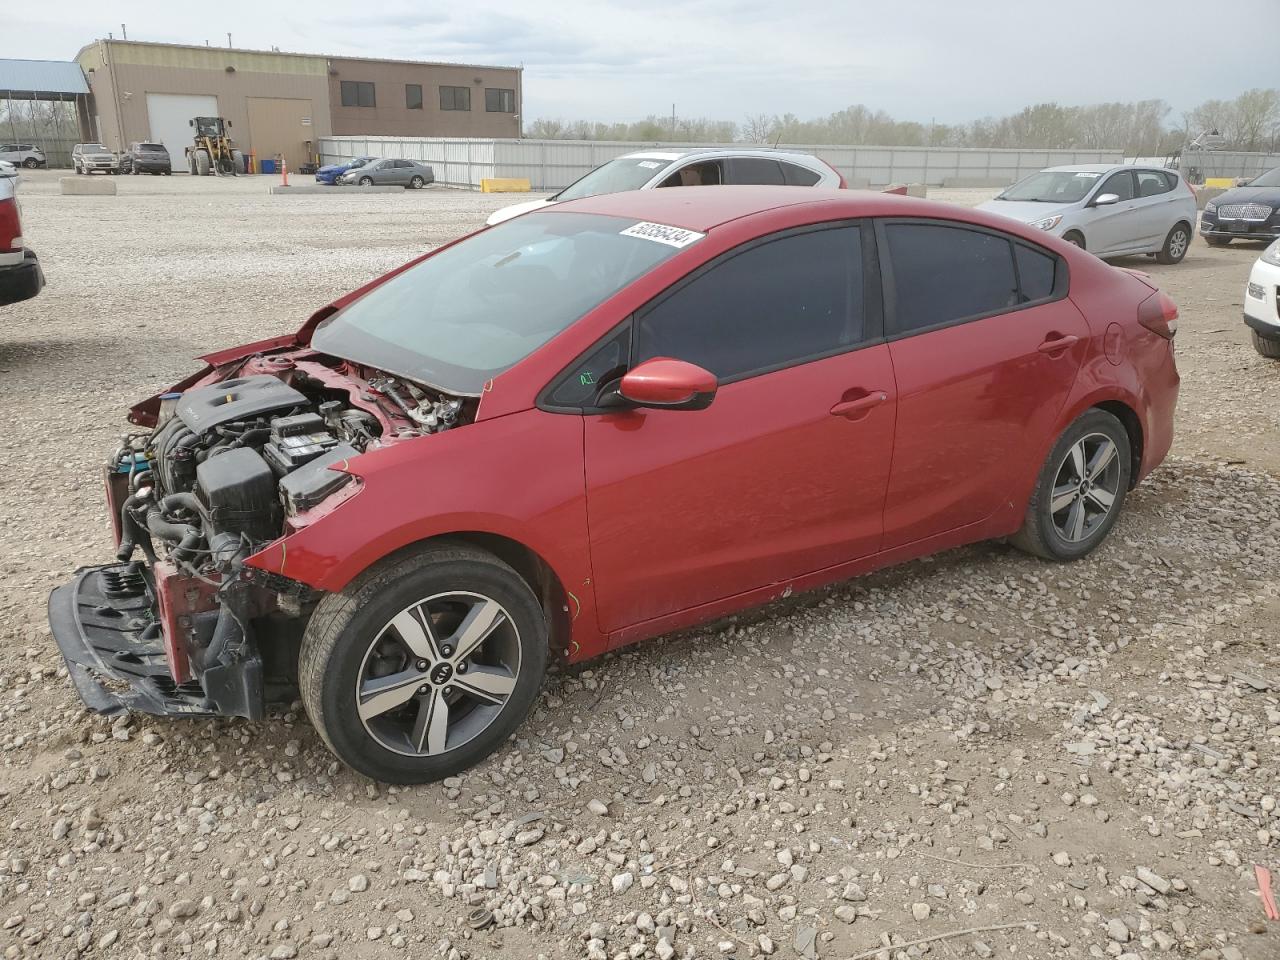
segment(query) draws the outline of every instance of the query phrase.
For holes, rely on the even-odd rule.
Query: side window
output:
[[[1106,180],[1095,196],[1111,193],[1116,194],[1121,202],[1133,199],[1134,193],[1133,178],[1130,172],[1126,171],[1114,174]]]
[[[891,222],[884,227],[892,269],[897,331],[903,333],[972,317],[1004,311],[1020,303],[1009,240],[1003,237],[951,225]]]
[[[720,185],[723,181],[720,161],[706,161],[685,166],[670,175],[660,183],[659,187]]]
[[[780,165],[782,169],[784,180],[787,185],[804,186],[814,186],[822,177],[816,172],[792,163],[781,162]]]
[[[1149,197],[1169,192],[1173,187],[1165,173],[1154,171],[1138,171],[1136,174],[1139,197]]]
[[[655,357],[670,357],[698,364],[725,381],[838,351],[861,342],[864,327],[861,229],[856,225],[790,235],[755,246],[721,261],[637,317],[634,363]]]
[[[784,184],[781,166],[777,160],[765,158],[748,158],[735,158],[730,161],[730,173],[728,182],[732,184],[761,184],[780,185]]]
[[[1058,262],[1054,257],[1016,242],[1014,249],[1022,302],[1038,301],[1052,296],[1055,288]]]
[[[631,332],[630,324],[626,324],[621,331],[615,334],[570,367],[546,396],[549,405],[560,407],[590,407],[595,405],[602,389],[625,373],[629,365]]]

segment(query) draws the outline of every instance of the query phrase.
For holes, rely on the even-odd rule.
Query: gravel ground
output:
[[[1134,494],[1110,541],[1086,561],[1058,567],[985,543],[803,596],[712,627],[647,643],[555,675],[515,741],[466,776],[419,789],[382,788],[336,765],[297,707],[263,723],[96,718],[80,708],[45,624],[45,595],[77,566],[111,559],[96,471],[122,430],[125,405],[189,373],[195,353],[295,328],[316,307],[426,248],[474,227],[508,199],[437,189],[399,195],[268,198],[263,179],[120,178],[117,198],[59,197],[55,173],[37,173],[22,185],[26,231],[50,278],[42,296],[2,312],[0,474],[0,945],[6,957],[532,958],[813,957],[1184,957],[1263,960],[1280,956],[1280,924],[1265,925],[1252,878],[1255,862],[1280,871],[1280,662],[1275,627],[1280,610],[1280,366],[1254,354],[1239,316],[1242,287],[1257,248],[1210,249],[1198,240],[1179,267],[1138,259],[1180,304],[1183,388],[1173,457]],[[983,191],[948,191],[942,198],[977,203]]]

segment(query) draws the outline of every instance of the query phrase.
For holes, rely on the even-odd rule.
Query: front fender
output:
[[[494,534],[523,545],[547,562],[568,594],[576,650],[603,648],[603,639],[595,635],[594,593],[590,568],[583,463],[583,430],[581,417],[529,410],[380,448],[348,462],[344,469],[360,479],[360,488],[325,514],[264,548],[246,563],[332,593],[343,589],[362,572],[394,552],[428,539],[460,533]]]

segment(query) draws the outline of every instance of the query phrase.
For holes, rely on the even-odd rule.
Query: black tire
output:
[[[1086,248],[1085,241],[1083,235],[1078,232],[1073,230],[1064,234],[1063,239],[1082,249]]]
[[[369,186],[373,185],[373,180],[371,177],[365,176],[358,179],[358,185],[363,186]]]
[[[1225,247],[1229,245],[1232,239],[1228,237],[1210,236],[1205,236],[1204,238],[1209,245],[1215,247]]]
[[[39,165],[39,161],[32,157],[28,157],[22,164],[26,169],[36,169]]]
[[[1161,249],[1155,256],[1158,263],[1168,265],[1177,264],[1185,257],[1191,241],[1192,233],[1191,227],[1183,222],[1179,222],[1171,228]]]
[[[421,176],[415,175],[410,181],[408,187],[415,190],[422,189],[425,184],[424,180]]]
[[[1065,430],[1054,445],[1037,478],[1036,486],[1028,504],[1023,526],[1010,542],[1021,550],[1049,560],[1066,561],[1078,559],[1090,553],[1106,538],[1121,512],[1130,481],[1132,466],[1131,445],[1125,428],[1117,418],[1108,412],[1095,408],[1086,412]],[[1067,504],[1055,514],[1052,508],[1055,486],[1059,491],[1071,488],[1074,481],[1058,484],[1062,471],[1071,472],[1070,460],[1072,450],[1078,443],[1101,437],[1114,443],[1114,453],[1097,485],[1100,490],[1112,494],[1112,502],[1106,513],[1096,516],[1092,525],[1082,529],[1082,538],[1072,541],[1060,531],[1056,517],[1062,517],[1067,522],[1076,508],[1074,504]],[[1093,499],[1098,493],[1076,493],[1081,510],[1097,505]]]
[[[1258,354],[1266,358],[1273,359],[1280,359],[1280,340],[1274,339],[1264,338],[1256,331],[1251,330],[1253,345]]]
[[[357,771],[378,781],[401,784],[424,783],[448,777],[476,764],[495,750],[524,720],[538,694],[545,670],[549,645],[546,616],[529,586],[513,569],[489,553],[467,544],[441,541],[381,562],[354,580],[343,592],[324,596],[307,625],[299,657],[299,688],[306,712],[327,746],[336,756]],[[503,623],[515,629],[506,639],[519,656],[514,685],[496,714],[461,744],[436,754],[409,755],[390,748],[371,733],[357,711],[357,688],[366,673],[366,665],[393,618],[427,598],[458,591],[471,592],[496,601],[509,618]],[[423,704],[415,695],[402,709],[415,711]],[[465,672],[461,668],[453,677],[456,684]],[[457,715],[465,722],[467,703]],[[451,713],[461,701],[455,699],[449,707]],[[395,715],[394,709],[376,720]]]

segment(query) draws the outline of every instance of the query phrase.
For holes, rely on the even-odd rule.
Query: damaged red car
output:
[[[446,245],[317,312],[297,333],[211,355],[202,371],[130,411],[135,429],[105,463],[106,491],[118,541],[116,563],[84,568],[50,597],[50,622],[80,696],[95,710],[262,718],[271,703],[299,698],[327,746],[354,769],[385,782],[425,782],[461,771],[496,749],[527,716],[552,655],[576,661],[791,593],[969,542],[1000,537],[1053,561],[1080,558],[1105,540],[1130,489],[1169,451],[1178,379],[1173,354],[1177,308],[1146,280],[1041,232],[989,214],[904,197],[779,187],[721,187],[602,195],[520,217]]]

